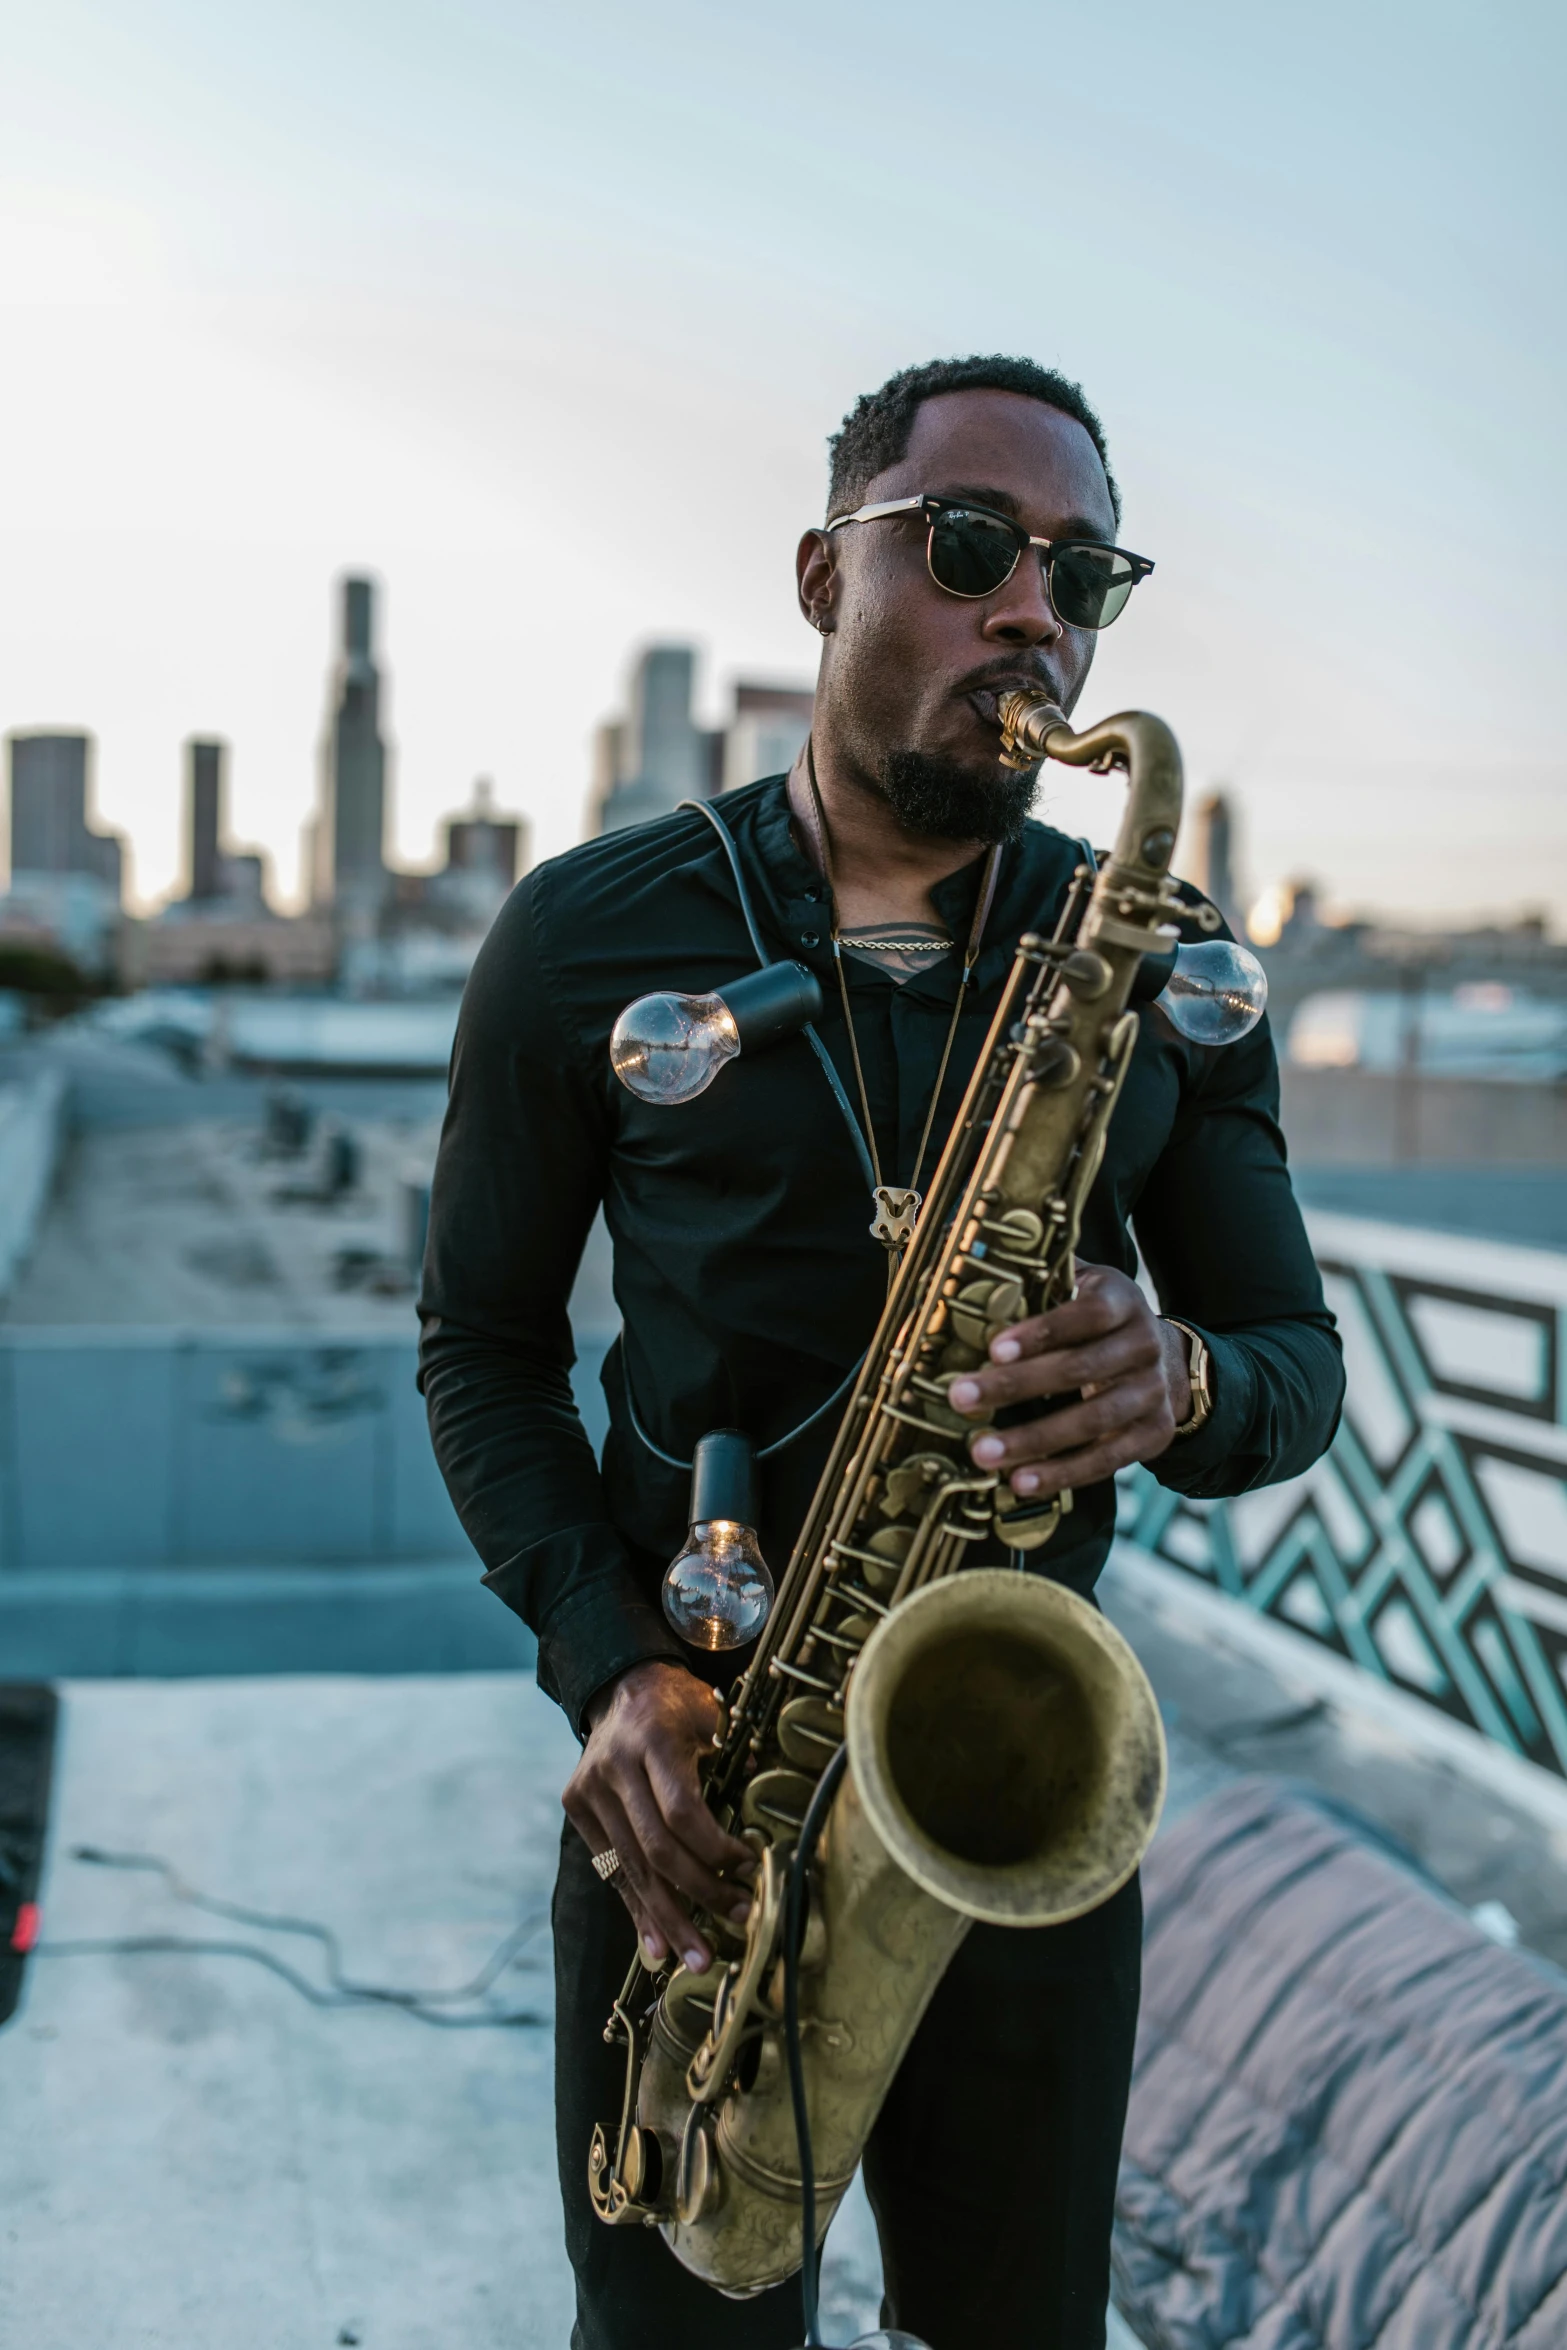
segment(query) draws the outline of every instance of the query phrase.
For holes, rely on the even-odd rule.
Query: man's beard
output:
[[[1006,844],[1018,840],[1037,791],[1039,769],[1019,772],[1004,769],[976,772],[951,760],[913,750],[887,752],[877,774],[877,787],[900,825],[910,833],[947,840]]]

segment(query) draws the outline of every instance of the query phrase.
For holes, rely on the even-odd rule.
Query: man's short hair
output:
[[[875,391],[860,398],[830,442],[829,519],[855,509],[873,478],[906,455],[917,411],[926,399],[945,393],[971,389],[994,389],[1029,396],[1075,419],[1086,429],[1102,462],[1117,527],[1121,518],[1121,495],[1110,464],[1100,420],[1076,382],[1029,359],[997,355],[931,361],[898,372]]]

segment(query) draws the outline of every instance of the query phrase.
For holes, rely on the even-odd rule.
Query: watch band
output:
[[[1165,1320],[1182,1334],[1188,1344],[1188,1373],[1191,1391],[1191,1408],[1187,1417],[1173,1432],[1177,1439],[1195,1434],[1210,1417],[1213,1407],[1210,1352],[1206,1342],[1200,1333],[1176,1317],[1166,1316]]]

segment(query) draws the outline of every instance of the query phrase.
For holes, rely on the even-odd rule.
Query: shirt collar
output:
[[[785,776],[775,776],[724,798],[721,809],[739,843],[762,927],[777,951],[803,963],[820,977],[832,974],[830,905],[826,885],[813,862],[795,840]],[[1030,819],[1019,840],[1004,847],[996,890],[974,975],[980,991],[998,985],[1013,961],[1019,937],[1028,930],[1052,930],[1073,871],[1081,859],[1081,845],[1051,828]],[[900,992],[951,1003],[985,865],[983,854],[933,886],[932,899],[957,944],[954,952],[901,983]],[[872,985],[900,985],[865,962],[855,962],[853,979]]]

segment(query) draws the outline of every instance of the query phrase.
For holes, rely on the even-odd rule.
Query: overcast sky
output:
[[[906,362],[965,350],[1018,349],[1078,374],[1102,411],[1128,501],[1123,537],[1159,567],[1103,650],[1080,713],[1146,703],[1176,725],[1193,785],[1235,788],[1252,884],[1311,872],[1337,902],[1432,919],[1542,905],[1567,926],[1563,738],[1563,10],[1523,0],[1077,6],[826,0],[539,7],[530,0],[0,1],[0,727],[83,726],[98,737],[98,810],[133,837],[136,893],[155,899],[176,877],[180,741],[213,730],[232,741],[235,836],[267,847],[288,890],[315,781],[336,574],[367,566],[382,580],[397,852],[427,859],[436,821],[488,773],[549,855],[581,836],[592,725],[615,706],[638,642],[687,634],[701,643],[710,716],[736,674],[808,677],[815,643],[793,607],[793,542],[822,509],[825,437],[856,394]],[[1072,781],[1044,811],[1108,827],[1107,786]]]

